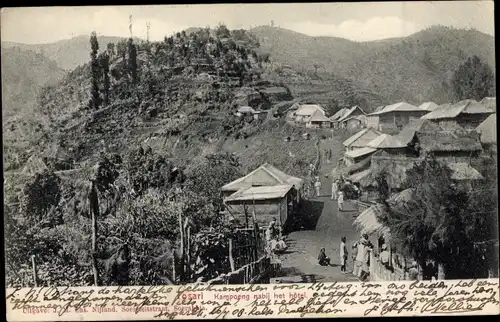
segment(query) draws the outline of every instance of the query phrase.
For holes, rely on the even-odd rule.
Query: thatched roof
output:
[[[264,186],[287,185],[285,184],[295,185],[298,190],[302,186],[303,180],[299,178],[291,176],[285,173],[273,166],[267,163],[265,163],[245,176],[235,180],[225,185],[220,189],[223,191],[237,191],[241,189],[259,185],[260,186]]]
[[[414,167],[415,163],[418,163],[422,161],[422,159],[414,158],[410,158],[394,160],[390,158],[378,158],[375,156],[372,157],[371,168],[372,172],[371,175],[374,179],[383,172],[386,176],[386,180],[388,185],[392,188],[399,189],[406,179],[407,175],[406,176],[406,171]]]
[[[482,104],[474,100],[468,100],[464,100],[454,104],[445,104],[440,106],[433,111],[423,116],[422,115],[422,119],[432,119],[430,120],[455,118],[461,114],[490,114],[494,112],[489,109]]]
[[[480,180],[485,178],[475,169],[468,164],[464,162],[459,162],[461,163],[447,163],[447,165],[452,171],[451,179],[458,180]]]
[[[385,211],[384,207],[380,204],[375,204],[362,212],[353,222],[353,226],[360,230],[361,234],[365,233],[369,235],[374,233],[383,234],[389,233],[389,228],[380,223],[377,216]]]
[[[496,113],[491,115],[476,128],[476,132],[480,133],[480,139],[481,143],[486,144],[495,144],[497,143],[496,120]]]
[[[479,136],[473,132],[465,134],[456,132],[427,132],[417,134],[421,149],[428,152],[445,151],[467,151],[472,152],[477,151],[481,151],[482,147],[479,140]]]
[[[368,114],[373,116],[380,115],[392,112],[427,112],[427,111],[406,102],[400,102],[398,103],[386,106],[382,109],[372,113]]]
[[[373,177],[371,175],[371,169],[368,168],[359,172],[357,172],[349,176],[348,179],[349,180],[353,182],[359,183],[362,187],[367,187],[373,185],[374,181]]]
[[[359,171],[366,169],[370,167],[371,159],[367,158],[359,162],[346,167],[338,167],[333,169],[332,173],[332,177],[335,179],[339,178],[342,176],[346,176]]]

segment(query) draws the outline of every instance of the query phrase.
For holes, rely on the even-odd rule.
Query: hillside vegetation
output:
[[[38,53],[31,51],[22,49],[18,47],[6,48],[2,47],[1,53],[2,63],[1,71],[2,75],[2,114],[4,121],[11,116],[16,115],[19,117],[27,117],[33,112],[33,108],[39,94],[43,86],[56,83],[63,78],[64,72],[55,62]]]
[[[66,70],[70,70],[75,68],[78,66],[88,62],[90,49],[90,45],[88,40],[88,36],[83,35],[72,38],[45,44],[27,44],[5,41],[2,42],[2,49],[7,48],[17,47],[21,49],[33,51],[42,55],[57,63],[59,67]],[[98,38],[99,42],[105,49],[108,43],[116,43],[125,38],[118,37],[100,36]]]
[[[437,103],[443,103],[451,99],[451,78],[454,72],[468,57],[477,56],[491,67],[495,67],[494,52],[494,38],[475,30],[463,30],[444,27],[432,27],[407,37],[367,42],[356,42],[334,37],[312,37],[281,28],[263,26],[249,30],[260,39],[262,49],[267,50],[274,61],[287,65],[304,73],[317,70],[318,75],[332,75],[336,78],[352,80],[354,88],[381,94],[391,103],[404,100],[416,104],[431,100]],[[369,101],[370,108],[376,107],[377,103]]]

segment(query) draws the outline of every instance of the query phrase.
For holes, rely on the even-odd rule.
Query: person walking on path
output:
[[[320,177],[316,177],[315,187],[316,191],[317,198],[318,197],[320,196],[321,182],[319,178]]]
[[[341,238],[340,251],[340,252],[341,272],[346,273],[346,266],[347,262],[348,254],[347,248],[345,242],[346,242],[346,238],[345,236]]]
[[[338,179],[337,179],[332,182],[332,189],[331,198],[332,200],[336,200],[337,198],[339,184]]]
[[[338,210],[339,212],[343,212],[344,211],[343,207],[344,201],[344,196],[342,191],[340,191],[338,197]]]

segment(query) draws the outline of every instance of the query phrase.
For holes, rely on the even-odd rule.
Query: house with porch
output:
[[[365,125],[366,117],[365,119],[366,113],[358,106],[353,106],[353,107],[347,110],[342,116],[332,122],[334,122],[334,127],[337,128],[342,128],[346,129],[348,124],[352,126],[354,125],[358,125],[359,127],[358,128]]]
[[[247,207],[250,203],[253,208],[255,199],[255,206],[262,204],[262,211],[255,207],[258,222],[262,222],[272,218],[269,216],[281,216],[276,218],[283,226],[286,221],[279,221],[282,219],[286,220],[293,211],[300,201],[300,192],[304,180],[287,174],[268,163],[264,163],[259,167],[246,175],[231,182],[225,185],[221,188],[221,192],[228,211],[235,218],[246,218],[250,212]],[[282,206],[286,200],[287,207]],[[262,216],[258,215],[262,213]]]
[[[475,129],[489,116],[495,112],[474,100],[468,100],[464,100],[454,104],[445,104],[437,108],[433,111],[423,116],[422,119],[430,120],[442,126],[449,126],[458,125],[466,129]]]
[[[378,121],[379,125],[378,129],[381,131],[390,133],[393,132],[398,132],[413,119],[417,119],[430,112],[413,105],[406,102],[398,103],[386,106],[382,109],[376,112],[374,112],[368,115],[370,117],[377,117],[380,119]]]

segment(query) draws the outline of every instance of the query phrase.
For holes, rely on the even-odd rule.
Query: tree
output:
[[[116,47],[117,53],[118,56],[122,57],[123,62],[125,62],[126,58],[127,48],[127,43],[125,40],[121,40],[117,43]]]
[[[386,211],[379,215],[379,220],[388,226],[391,232],[391,240],[396,244],[401,246],[403,253],[412,257],[424,268],[426,260],[432,260],[440,266],[448,278],[468,278],[485,277],[486,270],[480,271],[488,266],[487,260],[496,256],[486,254],[485,250],[477,246],[495,240],[496,232],[490,227],[496,223],[496,204],[486,192],[492,187],[483,182],[476,183],[472,189],[467,185],[451,179],[451,170],[445,165],[433,159],[426,159],[421,164],[417,164],[411,169],[407,171],[407,179],[403,187],[412,194],[410,199],[404,202],[397,202],[388,198],[388,189],[381,189],[381,201],[385,206]],[[378,183],[379,187],[387,185]]]
[[[103,102],[106,107],[109,103],[109,91],[110,87],[109,66],[109,56],[106,52],[99,55],[99,60],[102,71],[103,81],[102,91],[103,93]]]
[[[226,38],[230,37],[230,32],[226,26],[227,25],[221,24],[219,24],[216,29],[215,32],[216,36],[219,38]]]
[[[207,155],[203,163],[195,168],[189,178],[189,186],[191,190],[204,196],[219,210],[222,205],[222,200],[220,190],[223,185],[236,179],[241,176],[240,164],[237,157],[228,153],[220,153],[216,154]]]
[[[110,43],[107,44],[107,52],[110,57],[113,57],[115,54],[115,44],[110,42]]]
[[[132,80],[132,81],[135,85],[137,81],[137,48],[135,44],[134,43],[132,38],[129,38],[128,43],[128,66]]]
[[[91,59],[91,96],[89,106],[92,109],[98,109],[100,105],[99,84],[99,78],[100,73],[99,62],[97,58],[99,47],[96,32],[92,32],[90,39],[91,47],[91,51],[90,55]]]
[[[61,222],[62,218],[59,213],[54,211],[57,205],[58,205],[61,198],[60,179],[52,172],[45,171],[45,172],[37,174],[32,181],[28,182],[23,189],[22,206],[22,212],[26,214],[30,221],[34,224],[39,224],[53,226],[58,224]]]
[[[469,57],[466,62],[459,66],[454,75],[452,80],[452,84],[456,99],[458,100],[469,99],[473,99],[478,101],[488,96],[493,96],[494,80],[494,76],[492,70],[487,64],[482,62],[476,55],[471,58]]]

